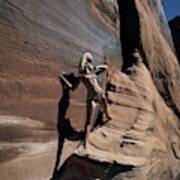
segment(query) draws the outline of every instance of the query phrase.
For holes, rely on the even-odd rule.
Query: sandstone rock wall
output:
[[[120,27],[121,41],[125,66],[124,73],[120,72],[119,69],[113,70],[113,76],[111,77],[108,92],[108,99],[112,120],[103,125],[98,127],[92,131],[88,139],[87,148],[82,146],[75,151],[75,155],[71,156],[64,164],[59,173],[59,179],[67,179],[84,177],[98,179],[120,179],[124,180],[131,179],[153,180],[172,179],[174,180],[179,178],[180,149],[179,138],[180,140],[179,118],[180,96],[179,91],[180,87],[179,80],[180,68],[172,45],[168,27],[165,19],[160,1],[156,2],[147,0],[123,1],[119,0]],[[143,52],[143,63],[134,64],[131,55],[136,46]],[[70,166],[72,174],[68,173]]]
[[[61,179],[90,179],[94,178],[107,179],[133,179],[154,180],[175,179],[179,177],[180,143],[179,117],[180,103],[180,96],[179,92],[180,86],[180,68],[171,43],[171,39],[160,1],[140,0],[120,0],[116,1],[110,0],[54,0],[50,1],[16,0],[0,0],[0,100],[1,134],[0,153],[5,152],[8,146],[8,152],[12,152],[12,147],[16,147],[15,156],[19,157],[19,153],[30,150],[32,151],[41,149],[41,156],[37,155],[39,164],[44,163],[38,171],[38,179],[44,179],[43,175],[50,171],[49,158],[45,159],[42,149],[50,149],[55,142],[48,144],[50,133],[47,129],[56,124],[57,116],[58,102],[61,96],[61,89],[58,74],[64,71],[69,72],[76,72],[80,56],[87,50],[93,53],[97,65],[106,54],[112,66],[109,70],[111,75],[108,88],[108,99],[112,120],[103,126],[97,126],[90,135],[86,149],[81,146],[76,150],[74,155],[65,162],[58,175]],[[71,100],[67,115],[75,127],[82,129],[85,115],[85,88],[81,85],[76,91],[70,94]],[[131,56],[134,48],[139,48],[143,55],[143,63],[135,65]],[[4,177],[12,178],[15,166],[12,161],[10,167],[11,174],[3,170]],[[24,164],[29,164],[25,167],[29,170],[34,163],[34,158],[30,165],[24,155]],[[19,170],[14,180],[22,176]],[[73,150],[66,149],[64,157]],[[121,70],[123,58],[124,73]],[[8,121],[4,115],[11,115]],[[27,139],[36,144],[26,143]],[[31,138],[35,135],[43,139]],[[26,128],[34,130],[27,133]],[[47,143],[38,145],[38,141]],[[16,119],[12,116],[22,116]],[[8,163],[2,167],[9,167]],[[3,144],[4,141],[11,142]],[[8,132],[8,139],[5,137]],[[18,139],[14,140],[17,134]]]
[[[28,1],[24,0],[22,1],[0,0],[0,40],[1,44],[0,51],[0,114],[8,114],[29,117],[33,119],[40,120],[51,124],[56,122],[58,101],[61,95],[61,90],[58,78],[58,74],[64,71],[68,72],[72,71],[76,72],[79,60],[83,52],[87,51],[91,51],[95,57],[96,63],[102,61],[104,54],[110,58],[119,62],[121,54],[116,24],[116,17],[113,6],[111,2],[101,3],[98,1],[64,0],[60,1],[56,0],[50,1]],[[77,110],[83,108],[73,103],[73,105]],[[73,109],[69,116],[74,117]],[[75,96],[79,97],[84,95],[78,95],[78,91]],[[80,116],[75,119],[79,121]]]
[[[180,161],[180,145],[179,141],[180,135],[180,131],[177,125],[179,124],[179,120],[175,115],[172,110],[168,108],[163,99],[158,92],[156,87],[148,70],[142,62],[128,69],[129,75],[116,71],[111,78],[108,93],[108,98],[110,113],[112,120],[103,125],[93,130],[89,137],[86,149],[82,146],[76,150],[74,155],[67,160],[59,173],[59,179],[80,179],[80,177],[94,178],[119,180],[120,179],[125,180],[129,179],[136,180],[163,180],[161,179],[174,180],[178,176]],[[71,173],[69,173],[69,169],[71,166]]]
[[[174,52],[174,48],[172,46],[172,40],[170,37],[170,31],[166,20],[164,14],[160,1],[147,1],[149,0],[141,1],[129,1],[131,0],[124,1],[118,0],[119,7],[120,21],[120,36],[123,53],[124,63],[124,70],[132,65],[132,59],[131,55],[134,49],[135,48],[139,48],[142,52],[144,56],[144,62],[149,69],[156,85],[160,93],[163,97],[168,105],[173,109],[175,113],[179,116],[179,89],[180,85],[179,78],[180,76],[179,65]],[[130,34],[129,29],[133,29]]]
[[[180,106],[179,102],[180,96],[179,92],[180,82],[179,80],[180,76],[180,71],[179,64],[170,44],[166,40],[162,33],[161,27],[164,27],[164,24],[160,21],[162,20],[157,18],[152,10],[152,6],[149,6],[148,1],[140,1],[136,0],[136,5],[139,13],[140,23],[140,29],[142,46],[146,57],[146,62],[148,65],[154,81],[160,93],[163,97],[168,105],[172,108],[177,115],[179,115],[179,110]]]

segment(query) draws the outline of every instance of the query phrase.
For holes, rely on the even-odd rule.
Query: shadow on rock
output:
[[[79,83],[78,79],[75,77],[73,73],[70,74],[65,74],[62,76],[60,76],[60,81],[62,88],[62,96],[59,102],[58,109],[58,120],[57,124],[58,136],[58,145],[57,149],[56,160],[53,175],[52,179],[54,180],[57,173],[58,167],[60,163],[62,151],[65,140],[66,139],[74,141],[80,140],[84,138],[84,132],[80,131],[80,132],[75,131],[71,125],[70,120],[65,118],[68,108],[70,104],[70,90],[75,90]],[[72,85],[71,87],[68,85]]]
[[[122,165],[115,163],[116,162],[109,164],[111,163],[96,162],[98,161],[91,160],[87,158],[76,156],[78,155],[71,155],[73,156],[69,157],[60,169],[56,174],[54,180],[110,180],[120,173],[128,172],[133,170],[134,166],[128,165]]]

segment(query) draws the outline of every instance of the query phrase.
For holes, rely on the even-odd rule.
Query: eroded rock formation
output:
[[[171,109],[168,108],[163,99],[159,94],[148,70],[143,63],[141,63],[128,69],[129,75],[124,74],[117,70],[111,78],[108,93],[108,99],[112,120],[101,127],[99,127],[92,132],[88,141],[87,148],[80,147],[76,152],[78,156],[87,158],[95,161],[102,162],[101,171],[93,169],[93,173],[88,171],[82,172],[84,169],[81,170],[81,161],[88,170],[88,163],[82,159],[73,156],[64,166],[65,170],[60,173],[62,179],[66,179],[74,177],[78,179],[81,174],[85,177],[92,178],[107,179],[148,179],[152,180],[159,179],[175,179],[179,171],[179,165],[180,156],[179,151],[180,143],[178,139],[180,138],[180,132],[177,125],[180,122]],[[74,169],[70,175],[67,170],[71,165],[71,170]],[[111,178],[110,178],[108,173],[104,173],[109,170],[111,174]],[[104,167],[102,163],[110,163]],[[89,162],[90,169],[93,163]],[[112,172],[114,167],[117,171]],[[113,168],[108,169],[112,166]]]
[[[180,172],[180,127],[179,123],[180,101],[180,68],[175,55],[169,31],[160,0],[117,0],[68,0],[36,1],[0,0],[0,38],[1,42],[0,55],[0,124],[1,132],[0,153],[4,155],[8,148],[7,158],[1,161],[3,165],[0,165],[0,178],[5,179],[17,178],[24,179],[49,179],[54,164],[50,154],[55,153],[49,150],[55,142],[50,140],[56,135],[48,129],[55,126],[57,120],[58,104],[61,92],[58,76],[61,71],[76,72],[80,57],[84,51],[92,51],[96,65],[102,60],[105,54],[110,61],[109,78],[107,93],[112,120],[102,126],[98,126],[91,132],[86,149],[81,146],[67,160],[57,174],[57,179],[112,179],[125,180],[129,179],[136,180],[178,180]],[[82,85],[76,91],[70,94],[71,100],[67,115],[74,128],[83,130],[85,111],[85,97],[86,93]],[[143,56],[143,62],[135,64],[132,59],[134,48],[140,49]],[[17,158],[24,153],[22,167],[18,161],[8,161],[13,158]],[[66,150],[64,157],[71,153],[75,146],[71,146]],[[29,149],[37,154],[33,159],[28,157]],[[15,177],[13,168],[19,170]],[[25,173],[19,171],[23,168]],[[41,156],[37,153],[40,149]],[[9,171],[5,174],[7,167]],[[9,134],[7,139],[5,134]],[[31,137],[36,134],[36,138]],[[22,116],[17,118],[13,116]],[[46,155],[42,152],[46,151]]]
[[[70,179],[73,177],[78,180],[80,177],[92,179],[150,179],[167,179],[167,180],[179,178],[179,158],[180,147],[179,140],[180,136],[179,125],[179,75],[180,71],[178,62],[174,54],[172,45],[169,40],[169,31],[167,26],[163,29],[167,23],[158,18],[156,12],[160,5],[156,6],[148,1],[122,1],[118,1],[121,27],[120,30],[123,56],[125,60],[124,65],[124,70],[126,74],[122,73],[118,70],[113,70],[113,75],[110,80],[108,95],[109,104],[111,111],[112,120],[103,126],[96,128],[90,135],[86,150],[82,147],[78,148],[75,154],[67,160],[59,173],[60,179]],[[131,54],[136,46],[144,53],[144,62],[135,65],[132,60]],[[127,31],[131,29],[135,30],[130,34]],[[71,167],[71,174],[67,172],[69,167]],[[163,9],[159,9],[159,15]],[[100,166],[99,162],[103,163]]]

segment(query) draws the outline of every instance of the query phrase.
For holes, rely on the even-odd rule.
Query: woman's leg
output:
[[[92,128],[93,124],[93,119],[95,114],[96,108],[96,102],[92,100],[90,101],[88,101],[87,104],[87,117],[85,127],[85,138],[84,147],[86,148],[87,141],[89,134],[91,131],[93,127]]]
[[[101,99],[99,101],[100,106],[104,112],[108,120],[111,119],[110,116],[108,104],[107,100],[105,96],[106,95],[102,95]]]

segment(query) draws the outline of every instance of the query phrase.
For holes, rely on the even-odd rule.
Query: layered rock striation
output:
[[[104,55],[108,58],[111,65],[109,69],[109,76],[107,84],[107,96],[112,120],[103,125],[99,125],[90,133],[86,150],[80,145],[65,162],[57,173],[57,179],[99,179],[166,180],[177,180],[180,175],[180,127],[179,123],[180,101],[180,67],[174,52],[172,41],[164,14],[162,5],[160,0],[90,0],[85,1],[79,0],[54,0],[34,1],[0,0],[0,38],[1,42],[0,53],[0,126],[1,130],[0,153],[4,154],[8,148],[7,158],[0,161],[7,164],[0,167],[10,167],[8,173],[2,168],[0,178],[5,179],[19,178],[24,179],[46,179],[50,177],[53,164],[49,155],[53,152],[49,150],[55,142],[50,141],[55,137],[54,128],[57,123],[58,111],[58,103],[62,93],[58,76],[63,71],[76,73],[80,57],[86,51],[91,51],[94,56],[95,64],[102,62]],[[83,130],[86,112],[85,106],[86,90],[81,84],[76,91],[69,93],[70,99],[66,117],[74,128]],[[17,172],[16,177],[12,168],[16,169],[15,162],[13,165],[12,156],[17,159],[23,152],[23,164],[26,165],[26,170],[35,167],[33,176],[21,176],[21,172]],[[144,61],[136,64],[133,60],[132,54],[136,47],[140,50]],[[42,150],[40,156],[37,152],[38,163],[34,166],[36,158],[28,159],[28,149],[32,151]],[[72,145],[67,150],[65,146],[62,156],[67,157],[76,145]],[[43,162],[41,168],[36,167]],[[11,147],[15,147],[12,152]]]
[[[112,4],[107,2],[103,4],[97,1],[83,1],[79,0],[61,1],[55,0],[51,1],[22,1],[0,0],[0,39],[1,43],[0,54],[0,97],[1,95],[0,110],[1,114],[15,115],[27,117],[45,122],[49,125],[54,125],[56,122],[58,101],[61,95],[61,90],[58,75],[64,71],[69,72],[76,72],[80,57],[86,51],[91,51],[96,59],[96,63],[102,61],[104,55],[110,57],[121,64],[120,59],[121,53],[119,39],[117,38],[118,34],[116,26],[116,22],[118,19]],[[73,104],[75,108],[80,110],[82,106],[78,107],[77,104]],[[78,117],[73,117],[75,120],[80,121]],[[79,100],[82,95],[77,95]]]
[[[180,136],[179,125],[179,78],[180,68],[175,55],[167,24],[162,13],[162,5],[160,3],[150,3],[150,1],[134,1],[118,1],[120,20],[120,30],[122,50],[124,60],[123,73],[118,70],[113,70],[113,75],[110,80],[108,88],[108,100],[111,111],[112,120],[104,125],[93,130],[88,140],[87,148],[80,147],[76,150],[74,155],[67,160],[59,171],[59,179],[70,179],[73,177],[78,180],[81,177],[89,179],[156,179],[179,179],[179,157],[180,148],[179,140]],[[139,48],[143,54],[143,62],[135,64],[132,58],[132,53],[135,48]],[[67,172],[70,166],[72,174]],[[128,33],[130,29],[133,29],[132,33]]]
[[[108,99],[112,120],[111,120],[102,126],[95,128],[89,137],[86,149],[83,148],[83,146],[78,148],[73,156],[64,164],[59,173],[59,179],[80,179],[81,176],[88,179],[134,179],[151,180],[160,179],[168,179],[166,180],[174,179],[178,176],[180,161],[180,142],[179,144],[180,132],[178,126],[179,120],[160,95],[156,87],[148,70],[142,62],[137,64],[128,69],[128,75],[116,70],[110,80],[108,92]],[[71,167],[71,173],[69,173],[69,167]],[[90,159],[88,163],[87,159]]]

